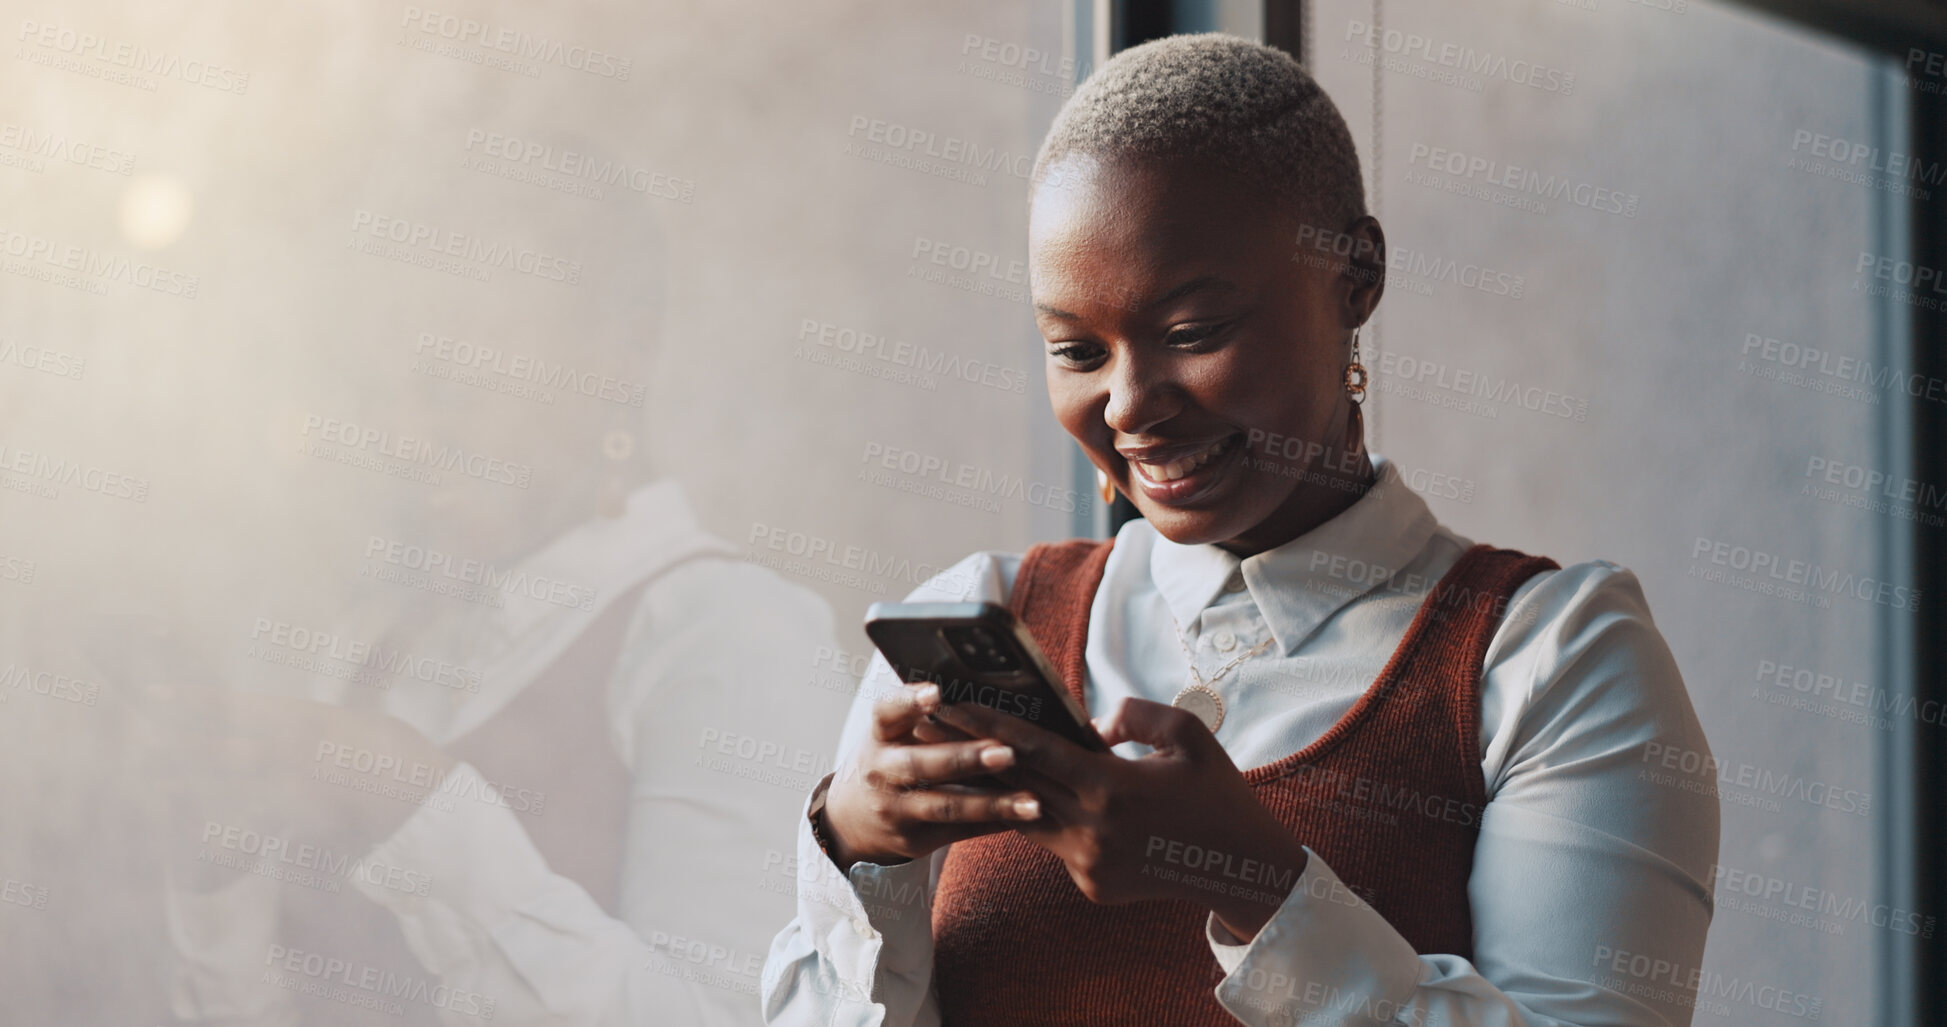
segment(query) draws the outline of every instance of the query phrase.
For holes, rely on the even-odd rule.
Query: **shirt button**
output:
[[[1234,572],[1224,581],[1223,591],[1227,593],[1236,593],[1244,591],[1246,587],[1242,573],[1240,569]]]
[[[1215,645],[1219,650],[1227,652],[1235,648],[1237,643],[1235,635],[1229,631],[1220,631],[1215,635],[1213,640]]]
[[[862,937],[868,939],[875,938],[877,933],[867,920],[863,918],[853,918],[851,922],[856,932]]]

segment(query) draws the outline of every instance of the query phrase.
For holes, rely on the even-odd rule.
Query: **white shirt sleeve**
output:
[[[487,785],[470,765],[461,763],[445,780],[454,797],[451,810],[425,805],[366,857],[370,865],[424,869],[426,893],[388,888],[354,874],[354,888],[395,913],[411,951],[447,987],[466,994],[497,1023],[602,1025],[640,1022],[628,1010],[675,1010],[681,1022],[708,1023],[708,995],[690,982],[660,973],[655,951],[624,924],[608,916],[579,885],[551,871],[509,808],[479,800]],[[465,1023],[480,1019],[455,1013],[448,1022]]]
[[[1691,751],[1707,758],[1709,748],[1669,649],[1654,626],[1636,577],[1615,565],[1597,561],[1537,577],[1518,594],[1486,656],[1482,693],[1483,769],[1489,794],[1468,887],[1474,934],[1473,961],[1449,954],[1419,955],[1374,909],[1350,893],[1315,853],[1281,908],[1251,942],[1242,945],[1211,917],[1205,925],[1211,948],[1227,975],[1217,989],[1218,1000],[1245,1024],[1572,1025],[1688,1025],[1712,907],[1710,877],[1717,852],[1720,811],[1706,770],[1695,782],[1648,774],[1650,752]]]
[[[934,949],[931,920],[932,899],[947,848],[936,849],[928,858],[891,866],[858,862],[843,876],[818,846],[806,815],[810,798],[799,809],[797,827],[798,915],[773,940],[764,969],[762,1000],[766,1024],[835,1027],[936,1027],[941,1019],[931,980]],[[909,594],[908,602],[978,601],[1005,602],[1013,563],[994,554],[977,552]],[[874,654],[841,735],[837,764],[842,767],[870,730],[872,706],[878,698],[901,686],[883,657]]]
[[[642,624],[654,632],[654,645],[628,645],[613,683],[611,708],[621,750],[633,771],[620,917],[651,943],[680,936],[688,941],[664,949],[707,984],[712,999],[734,1005],[734,1024],[759,1024],[761,971],[770,940],[797,908],[790,865],[797,839],[792,817],[802,809],[806,794],[833,765],[834,748],[850,703],[845,693],[819,685],[835,651],[830,609],[822,598],[763,567],[740,561],[699,560],[670,575],[644,598]],[[636,1022],[665,1022],[652,1009]]]
[[[758,986],[766,941],[793,908],[791,898],[754,885],[793,843],[788,817],[808,782],[825,768],[843,697],[808,685],[817,662],[832,646],[830,611],[816,595],[750,563],[696,560],[658,579],[645,591],[609,687],[612,738],[632,774],[621,918],[609,915],[582,887],[551,870],[511,811],[469,798],[485,791],[464,763],[446,781],[454,809],[421,808],[368,859],[422,871],[430,884],[424,896],[365,886],[360,890],[396,914],[412,951],[444,984],[492,1003],[494,1023],[600,1025],[668,1023],[745,1027],[759,1023]],[[717,742],[734,753],[717,757]]]

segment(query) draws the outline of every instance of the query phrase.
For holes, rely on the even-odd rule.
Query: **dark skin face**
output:
[[[1372,474],[1363,448],[1363,426],[1343,384],[1353,329],[1367,320],[1383,293],[1384,241],[1377,221],[1365,216],[1344,229],[1349,258],[1295,243],[1301,220],[1280,210],[1251,185],[1194,162],[1107,163],[1077,155],[1059,163],[1036,194],[1029,227],[1030,273],[1038,324],[1047,342],[1047,381],[1054,414],[1094,463],[1164,536],[1183,544],[1215,543],[1242,557],[1276,547],[1318,526],[1355,501]]]

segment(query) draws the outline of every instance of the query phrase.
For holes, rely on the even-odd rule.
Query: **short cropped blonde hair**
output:
[[[1310,75],[1284,51],[1237,37],[1213,33],[1165,37],[1125,50],[1099,67],[1064,103],[1038,153],[1032,181],[1038,185],[1062,158],[1081,153],[1109,163],[1126,158],[1187,158],[1225,167],[1262,187],[1287,210],[1324,230],[1338,232],[1366,213],[1361,173],[1352,137],[1338,109]]]

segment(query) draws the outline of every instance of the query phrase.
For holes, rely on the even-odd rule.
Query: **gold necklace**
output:
[[[1184,633],[1172,612],[1170,616],[1176,629],[1175,636],[1185,654],[1192,682],[1179,691],[1172,701],[1173,706],[1188,710],[1198,717],[1214,734],[1223,722],[1226,711],[1224,700],[1214,689],[1213,685],[1245,660],[1265,650],[1275,641],[1275,635],[1271,635],[1250,650],[1231,660],[1206,681],[1196,669],[1194,654],[1184,640]]]

